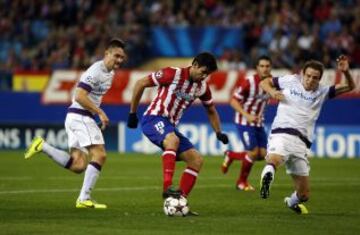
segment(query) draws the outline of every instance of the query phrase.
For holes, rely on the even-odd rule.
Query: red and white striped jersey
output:
[[[264,118],[263,117],[264,110],[267,103],[270,97],[265,91],[261,89],[259,85],[260,81],[260,77],[256,74],[257,75],[246,77],[235,90],[233,96],[242,106],[245,111],[253,115],[258,116],[263,116],[258,122],[253,122],[251,123],[247,121],[245,117],[238,112],[235,113],[235,123],[238,124],[248,126],[253,126],[262,127]]]
[[[189,71],[190,67],[184,68],[167,67],[151,74],[147,77],[153,82],[153,85],[157,85],[158,89],[156,97],[154,98],[145,112],[144,115],[157,115],[167,117],[172,124],[177,125],[185,110],[198,98],[201,100],[204,106],[208,106],[213,104],[211,92],[208,85],[205,81],[197,82],[193,82],[190,80]]]

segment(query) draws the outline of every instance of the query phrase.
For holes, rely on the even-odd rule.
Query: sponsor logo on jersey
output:
[[[317,97],[313,97],[304,95],[302,92],[299,92],[294,89],[291,89],[290,92],[290,94],[298,97],[307,101],[315,102],[315,101]]]

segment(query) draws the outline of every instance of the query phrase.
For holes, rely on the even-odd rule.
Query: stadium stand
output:
[[[341,53],[350,55],[353,67],[360,67],[360,6],[356,0],[345,0],[337,1],[327,0],[275,1],[260,0],[252,1],[246,0],[242,1],[228,0],[219,1],[211,0],[200,1],[180,0],[168,1],[164,0],[156,1],[149,0],[137,1],[116,0],[96,1],[92,0],[82,1],[34,1],[6,0],[0,2],[0,70],[28,69],[35,70],[70,68],[75,69],[83,69],[98,58],[109,35],[119,36],[128,43],[129,60],[126,67],[133,68],[152,58],[154,41],[150,29],[154,27],[228,27],[242,28],[241,47],[223,48],[217,54],[222,61],[222,69],[252,67],[250,61],[260,54],[267,53],[273,58],[275,68],[295,68],[310,57],[324,60],[327,67],[333,66],[330,59]]]

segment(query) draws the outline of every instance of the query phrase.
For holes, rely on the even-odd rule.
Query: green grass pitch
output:
[[[22,152],[8,152],[2,151],[0,155],[0,234],[90,234],[94,235],[115,234],[152,234],[156,235],[167,234],[175,235],[180,234],[252,234],[270,235],[313,234],[319,235],[326,234],[360,234],[360,160],[340,159],[311,159],[311,198],[307,205],[310,215],[301,216],[284,207],[283,198],[293,191],[291,179],[285,173],[285,168],[280,168],[276,175],[269,200],[260,199],[258,190],[259,174],[265,162],[256,162],[249,180],[256,188],[257,192],[240,192],[235,190],[235,181],[239,172],[239,163],[235,161],[227,175],[221,175],[220,168],[222,157],[205,157],[205,163],[196,185],[189,199],[191,208],[200,213],[200,217],[166,217],[162,211],[161,186],[162,185],[161,162],[159,157],[137,154],[127,154],[109,153],[108,159],[93,195],[95,199],[108,205],[108,210],[83,210],[74,208],[83,177],[62,169],[42,154],[29,160],[24,160]],[[177,183],[184,164],[179,161],[174,181]]]

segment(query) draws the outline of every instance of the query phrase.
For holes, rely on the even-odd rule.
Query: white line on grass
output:
[[[311,183],[312,182],[339,182],[343,183],[352,182],[359,182],[359,178],[357,177],[346,177],[334,178],[322,177],[318,177],[316,178],[310,178]],[[137,180],[135,179],[146,180],[152,180],[155,178],[152,176],[102,176],[101,179],[104,180],[126,180],[130,179]],[[74,180],[76,181],[80,179],[79,178],[75,176],[51,176],[49,177],[41,177],[42,180],[71,180],[69,181]],[[0,177],[0,180],[24,180],[24,181],[37,179],[37,177],[25,176],[12,176],[6,177],[8,176],[2,176],[4,177]],[[229,177],[234,178],[231,176],[204,176],[206,177],[201,177],[201,180],[228,180]],[[160,174],[159,177],[161,177]]]
[[[77,192],[80,190],[78,189],[30,189],[28,190],[18,190],[0,191],[0,195],[15,194],[23,194],[44,193],[58,193]],[[106,192],[110,192],[119,191],[117,192],[126,191],[131,191],[156,190],[160,190],[160,187],[156,186],[146,186],[142,187],[125,187],[103,188],[97,188],[94,190],[99,191]],[[208,185],[210,186],[203,185],[199,185],[195,187],[197,188],[203,189],[210,188],[230,188],[229,184],[217,184],[215,185]],[[344,184],[342,183],[322,183],[321,185],[317,185],[317,187],[320,186],[339,186]],[[347,183],[347,186],[360,186],[360,182],[355,182],[357,183]],[[277,187],[288,186],[291,184],[275,184],[274,187]]]

